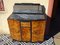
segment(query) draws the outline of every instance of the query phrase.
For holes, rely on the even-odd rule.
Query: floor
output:
[[[0,45],[54,45],[54,41],[52,37],[49,39],[42,43],[33,43],[27,42],[29,43],[23,42],[13,41],[11,37],[9,36],[11,35],[5,34],[0,34]]]
[[[55,45],[60,45],[60,32],[58,33],[54,36],[54,39]]]

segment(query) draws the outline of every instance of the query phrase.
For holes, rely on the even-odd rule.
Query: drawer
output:
[[[21,22],[21,26],[24,27],[30,27],[30,22]]]
[[[22,41],[30,41],[31,35],[30,28],[22,28]]]

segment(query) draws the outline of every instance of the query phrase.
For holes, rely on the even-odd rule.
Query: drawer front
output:
[[[22,41],[30,41],[31,35],[30,28],[22,28]]]
[[[37,21],[35,22],[36,21],[32,22],[32,42],[34,42],[43,41],[44,39],[45,27],[45,21]],[[36,26],[37,25],[39,26]]]
[[[10,28],[11,37],[16,40],[19,40],[17,39],[21,40],[21,35],[20,31],[21,33],[20,28],[20,22],[16,20],[8,20],[9,30]],[[17,35],[14,35],[15,34]]]
[[[24,27],[30,27],[30,22],[21,22],[21,26]]]

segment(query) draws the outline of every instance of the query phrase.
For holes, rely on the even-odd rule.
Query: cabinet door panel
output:
[[[45,21],[33,21],[32,24],[32,42],[37,42],[45,40],[44,39],[45,27]],[[39,26],[36,26],[37,25]]]
[[[31,37],[31,35],[30,28],[22,28],[22,41],[30,41]]]

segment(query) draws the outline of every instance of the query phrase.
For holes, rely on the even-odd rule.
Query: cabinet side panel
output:
[[[20,31],[21,33],[20,26],[20,21],[15,20],[11,19],[8,20],[8,21],[10,32],[12,39],[14,39],[20,41],[21,41],[21,34]]]

